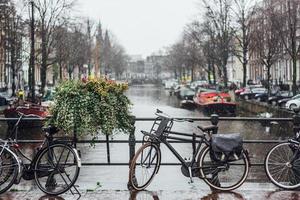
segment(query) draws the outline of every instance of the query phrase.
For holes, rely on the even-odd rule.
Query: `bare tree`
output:
[[[230,55],[233,51],[233,46],[232,41],[233,43],[234,32],[232,28],[231,4],[230,0],[213,0],[209,2],[205,0],[203,0],[204,3],[207,9],[206,16],[210,23],[214,26],[214,30],[216,33],[216,46],[217,54],[220,59],[219,67],[220,65],[222,72],[222,77],[224,82],[224,86],[227,87],[228,78],[227,71],[227,65],[228,59]]]
[[[83,65],[87,63],[88,63],[89,57],[88,53],[90,52],[86,51],[86,49],[90,47],[89,44],[88,37],[85,32],[83,28],[82,24],[74,24],[73,29],[70,35],[70,56],[68,66],[68,71],[70,80],[72,77],[72,73],[77,66],[78,70],[78,77],[80,80],[82,73],[83,75]]]
[[[110,66],[111,66],[113,71],[115,74],[117,79],[119,79],[124,71],[126,66],[129,59],[129,57],[127,56],[123,47],[116,43],[112,45],[111,52],[111,62]]]
[[[53,46],[53,35],[55,28],[61,25],[66,20],[64,19],[67,15],[67,11],[73,6],[73,0],[36,0],[35,5],[38,15],[40,38],[41,36],[41,91],[43,95],[46,84],[46,77],[47,67],[55,63],[56,61],[50,58]]]
[[[66,67],[70,58],[70,49],[71,43],[70,38],[71,40],[71,34],[69,31],[67,26],[60,26],[62,27],[57,27],[54,31],[53,38],[54,36],[54,41],[53,46],[55,49],[55,59],[57,63],[58,67],[59,75],[59,80],[61,81],[63,78],[63,71]]]
[[[242,64],[243,68],[243,84],[244,88],[246,86],[247,68],[249,57],[248,53],[249,53],[250,34],[251,20],[249,20],[255,13],[254,5],[253,4],[254,0],[234,0],[234,4],[235,6],[233,10],[233,11],[235,15],[237,28],[236,26],[235,30],[235,38],[237,42],[237,48],[235,48],[234,54],[239,60]]]
[[[23,34],[23,23],[20,16],[18,15],[14,4],[8,1],[4,1],[0,6],[1,9],[0,14],[0,18],[1,22],[0,29],[2,39],[0,45],[4,48],[0,56],[4,56],[3,61],[4,59],[5,67],[3,74],[9,75],[4,79],[6,86],[10,81],[12,92],[12,96],[16,96],[17,82],[17,74],[21,67],[22,40]],[[9,66],[10,70],[7,68]]]
[[[103,38],[102,27],[101,23],[99,20],[96,30],[96,37],[95,35],[96,42],[95,47],[93,51],[94,55],[95,69],[95,75],[97,78],[99,74],[100,76],[100,70],[102,65],[101,64],[103,56],[103,46],[104,42]]]
[[[267,71],[267,89],[270,94],[270,79],[271,77],[270,70],[274,63],[278,60],[281,53],[281,41],[277,29],[275,22],[276,19],[274,14],[274,9],[273,5],[269,4],[264,8],[258,8],[255,16],[250,20],[253,20],[253,24],[251,29],[251,33],[250,51],[252,51],[252,54],[257,56],[261,63],[266,67]]]
[[[184,44],[185,56],[186,54],[184,61],[186,64],[186,65],[191,73],[191,81],[194,81],[195,77],[195,71],[200,65],[201,67],[201,62],[203,61],[201,55],[201,43],[200,43],[192,37],[191,36],[190,34],[184,34],[183,36]]]
[[[278,5],[282,9],[276,9],[273,13],[276,25],[276,29],[279,33],[281,40],[285,50],[289,56],[292,61],[293,76],[292,79],[292,87],[293,93],[295,96],[297,87],[296,85],[297,71],[297,59],[299,59],[300,47],[300,41],[298,31],[299,31],[300,15],[299,16],[300,10],[300,0],[287,0],[283,2],[279,1],[273,3]]]

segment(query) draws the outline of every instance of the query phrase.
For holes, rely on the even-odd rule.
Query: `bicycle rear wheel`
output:
[[[15,156],[5,148],[1,147],[0,148],[0,153],[1,151],[0,158],[0,194],[3,193],[9,189],[14,183],[17,177],[18,173],[19,166]]]
[[[210,154],[210,146],[206,146],[199,155],[201,157],[199,158],[200,174],[201,176],[208,185],[214,189],[224,191],[228,191],[233,190],[239,187],[243,184],[247,177],[249,172],[249,162],[247,157],[245,153],[242,154],[242,159],[237,160],[233,161],[229,161],[225,163],[223,162],[217,162],[211,159]]]
[[[142,190],[144,189],[150,184],[158,170],[160,164],[161,158],[161,153],[159,148],[157,145],[150,143],[144,143],[146,144],[142,145],[136,153],[134,157],[131,162],[129,174],[129,182],[134,189],[137,190]]]
[[[265,162],[265,167],[266,173],[271,182],[281,188],[286,189],[295,189],[300,187],[300,152],[298,152],[298,155],[293,155],[298,148],[299,145],[287,142],[285,142],[276,145],[269,151],[266,157]]]
[[[35,178],[36,183],[41,190],[47,194],[54,195],[58,195],[63,193],[69,190],[75,183],[78,177],[80,169],[78,160],[77,155],[74,151],[73,148],[68,145],[64,144],[55,144],[41,150],[41,153],[39,154],[35,163],[35,168],[34,172]]]

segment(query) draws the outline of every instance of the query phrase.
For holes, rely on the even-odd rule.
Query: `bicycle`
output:
[[[24,154],[20,149],[17,138],[18,134],[18,125],[24,117],[38,117],[35,115],[26,115],[22,113],[19,113],[19,117],[13,128],[9,137],[7,140],[0,139],[0,194],[5,192],[14,184],[18,184],[22,178],[25,180],[35,180],[36,183],[40,190],[49,195],[58,195],[67,191],[73,187],[79,196],[80,194],[74,185],[78,177],[81,165],[81,161],[78,152],[74,147],[74,143],[69,141],[58,139],[53,136],[59,131],[55,126],[49,126],[42,129],[45,134],[45,137],[42,143],[37,150],[37,151],[32,160]],[[14,139],[10,138],[14,135]],[[27,163],[22,162],[27,160]],[[73,193],[71,189],[72,195]]]
[[[193,177],[198,177],[202,179],[213,189],[224,191],[228,191],[238,188],[246,180],[249,170],[250,163],[247,150],[244,150],[241,145],[242,140],[240,136],[235,134],[216,134],[218,129],[217,125],[206,126],[208,127],[198,126],[203,132],[202,134],[190,134],[171,131],[174,121],[182,122],[187,120],[180,120],[172,118],[166,114],[159,110],[157,110],[156,115],[158,116],[154,122],[150,131],[151,132],[141,131],[144,134],[142,146],[138,150],[132,160],[130,165],[129,176],[129,188],[136,190],[143,190],[150,184],[154,177],[158,173],[161,163],[161,156],[160,143],[164,143],[167,147],[181,163],[181,171],[183,175],[190,178],[190,182],[193,183]],[[170,138],[172,140],[188,142],[192,143],[193,149],[192,157],[190,161],[186,161],[174,148],[169,142]],[[205,147],[201,148],[203,143]],[[181,137],[174,137],[177,135]]]
[[[293,122],[294,124],[293,130],[294,134],[293,138],[283,142],[279,143],[273,147],[269,150],[265,159],[264,165],[266,173],[271,182],[277,186],[284,189],[296,189],[300,187],[300,122],[299,109],[294,109],[295,114]]]

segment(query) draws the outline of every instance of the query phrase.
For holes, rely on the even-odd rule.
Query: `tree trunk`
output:
[[[46,80],[47,62],[48,58],[47,51],[47,47],[46,34],[45,25],[42,21],[42,31],[41,36],[42,42],[41,46],[42,46],[41,52],[42,50],[42,59],[40,75],[41,77],[41,87],[40,91],[42,95],[44,95],[44,91],[46,84]]]
[[[72,78],[72,73],[71,66],[69,64],[68,70],[69,80],[73,79]]]
[[[59,78],[61,82],[63,78],[62,76],[62,72],[63,74],[62,69],[63,67],[61,62],[59,62]]]
[[[211,70],[211,65],[212,64],[208,63],[208,67],[207,74],[208,78],[207,76],[208,80],[208,83],[211,84],[212,84],[211,78],[212,68]]]
[[[246,83],[247,79],[246,81],[247,76],[246,78],[247,72],[247,65],[244,61],[243,64],[243,87],[246,87]]]
[[[216,84],[216,75],[215,66],[213,62],[211,66],[212,66],[213,80],[214,78],[213,83],[215,86]]]
[[[194,65],[192,65],[191,70],[191,82],[195,81],[194,80]]]
[[[11,62],[12,78],[12,96],[16,96],[16,85],[15,81],[16,67],[16,40],[15,42],[16,38],[14,36],[15,33],[12,33],[11,40],[12,44],[11,42]],[[15,27],[10,27],[13,28]],[[13,29],[12,32],[14,31]]]
[[[293,81],[292,85],[292,89],[293,95],[296,95],[297,91],[296,79],[297,75],[297,57],[293,57],[292,62],[293,60],[293,78],[292,83]]]
[[[271,67],[269,63],[266,67],[267,67],[267,85],[268,95],[270,95],[270,77],[271,77],[270,73],[270,69]]]
[[[224,87],[227,88],[228,87],[228,83],[227,70],[226,65],[222,67],[223,69],[223,75]]]

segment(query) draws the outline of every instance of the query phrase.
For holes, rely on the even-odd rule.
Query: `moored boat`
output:
[[[216,114],[235,114],[236,110],[236,103],[232,101],[230,96],[229,94],[225,92],[210,91],[208,92],[203,92],[197,93],[193,99],[196,105],[203,109],[205,113],[211,114],[215,113]]]
[[[19,112],[24,114],[26,115],[30,115],[32,116],[27,116],[23,118],[38,118],[36,117],[47,118],[45,117],[49,116],[49,112],[47,108],[43,106],[39,105],[31,104],[26,104],[26,106],[18,106],[16,107],[12,106],[4,110],[4,116],[7,118],[18,118],[19,116]],[[22,128],[40,127],[43,126],[44,122],[42,121],[35,121],[25,120],[21,122],[20,121],[19,127]],[[15,124],[15,121],[8,121],[8,126],[11,127]]]

